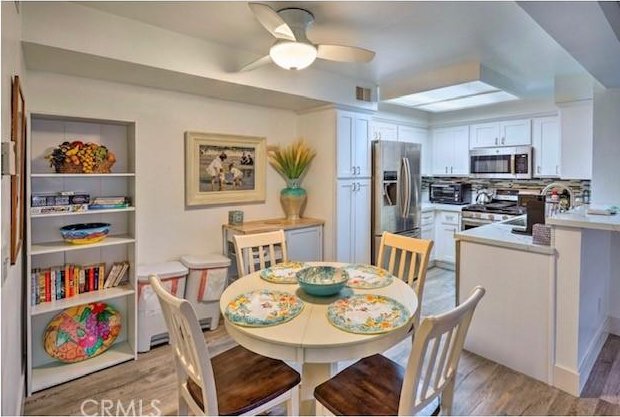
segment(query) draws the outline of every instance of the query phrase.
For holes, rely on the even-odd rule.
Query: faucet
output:
[[[544,196],[546,196],[547,192],[552,189],[556,188],[567,191],[569,195],[569,210],[574,208],[575,198],[573,191],[568,187],[565,185],[561,183],[555,182],[553,182],[544,187],[540,194]]]

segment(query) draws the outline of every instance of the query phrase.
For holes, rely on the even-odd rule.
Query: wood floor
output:
[[[459,366],[453,413],[457,415],[620,415],[620,337],[610,336],[597,360],[582,397],[577,398],[507,368],[468,352],[464,352]],[[119,414],[150,414],[174,415],[177,411],[176,379],[170,348],[166,345],[139,355],[139,359],[104,370],[74,381],[36,393],[25,401],[24,412],[28,415],[60,415],[103,414],[101,407],[105,400],[111,400],[115,404],[109,413],[113,415],[118,411],[115,401],[120,400],[122,407]],[[422,315],[436,314],[454,306],[454,272],[435,268],[428,271]],[[235,345],[221,324],[216,331],[204,333],[212,354],[217,354]],[[406,361],[411,342],[405,340],[384,354],[403,365]],[[131,406],[133,400],[134,413],[122,412]],[[274,409],[273,414],[281,414],[285,409]]]

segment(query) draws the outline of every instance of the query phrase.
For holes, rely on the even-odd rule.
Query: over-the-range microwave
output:
[[[498,147],[474,149],[470,151],[470,171],[472,176],[476,178],[493,178],[524,179],[532,178],[532,146],[519,146],[517,147]]]

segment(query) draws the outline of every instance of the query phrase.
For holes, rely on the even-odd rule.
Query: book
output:
[[[123,279],[129,268],[129,262],[126,261],[122,263],[122,268],[117,277],[113,285],[114,286],[118,286],[123,280]]]
[[[86,275],[85,268],[83,267],[80,268],[79,283],[79,292],[80,294],[86,292]]]
[[[47,301],[46,296],[46,274],[45,270],[41,269],[40,268],[38,275],[38,280],[39,286],[38,284],[39,292],[39,303],[42,303]]]
[[[49,283],[50,281],[49,288],[49,301],[54,301],[56,298],[56,276],[54,268],[50,268],[49,273]]]
[[[98,289],[102,289],[104,288],[103,284],[105,276],[105,263],[100,263],[98,267],[99,271],[98,278]]]
[[[114,209],[126,208],[130,206],[129,205],[128,203],[121,203],[119,204],[91,204],[89,207],[90,210],[95,210]]]
[[[114,280],[119,270],[121,264],[117,262],[115,262],[109,272],[105,280],[104,284],[104,288],[110,288],[111,284]]]

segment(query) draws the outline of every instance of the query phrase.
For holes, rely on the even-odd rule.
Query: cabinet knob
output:
[[[448,172],[448,168],[446,165],[445,170],[446,175]]]
[[[505,144],[505,137],[502,137],[501,142],[503,144]]]
[[[537,167],[537,173],[539,173],[540,175],[541,169],[541,168],[539,164]]]
[[[355,175],[356,171],[355,166],[353,166],[351,167],[352,175]]]
[[[556,165],[555,172],[557,174],[559,174],[559,167],[560,166]]]
[[[498,145],[498,138],[495,138],[495,145]]]
[[[453,173],[453,168],[451,165],[450,169],[450,173]]]

